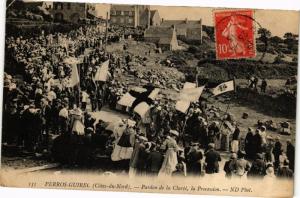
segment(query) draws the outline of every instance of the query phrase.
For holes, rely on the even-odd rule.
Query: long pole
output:
[[[12,4],[17,0],[12,0],[10,4],[9,2],[9,4],[6,8],[6,11],[11,5],[12,7]]]
[[[105,54],[106,52],[107,43],[108,31],[108,11],[106,14],[106,25],[105,38]]]

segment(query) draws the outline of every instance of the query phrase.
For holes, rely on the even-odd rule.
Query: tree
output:
[[[258,30],[259,40],[264,43],[264,49],[261,50],[265,52],[268,50],[268,43],[269,39],[271,36],[271,32],[265,28],[259,28]],[[265,55],[265,53],[263,53],[263,55],[261,59],[263,59]]]
[[[274,45],[276,47],[278,47],[279,43],[283,43],[283,39],[277,36],[273,36],[275,37],[272,37],[269,39],[273,46]]]
[[[265,28],[259,28],[258,32],[259,36],[259,38],[263,43],[264,41],[264,43],[268,41],[268,40],[271,36],[271,32]]]
[[[296,54],[297,52],[297,44],[298,44],[294,34],[290,32],[288,32],[284,34],[284,43],[288,46],[286,47],[292,51],[293,52],[294,50]]]

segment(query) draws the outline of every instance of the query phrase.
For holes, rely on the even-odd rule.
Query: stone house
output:
[[[53,15],[54,19],[54,21],[76,23],[83,19],[87,19],[88,17],[88,15],[93,14],[93,13],[95,10],[95,5],[91,3],[79,3],[61,2],[53,2],[53,7],[51,10],[51,14]]]
[[[111,5],[110,12],[110,24],[112,25],[116,25],[130,27],[148,27],[152,25],[159,25],[161,20],[159,14],[157,10],[150,10],[150,6],[148,5],[122,5],[114,4],[116,5]]]
[[[154,43],[164,51],[167,51],[172,50],[170,51],[176,50],[179,48],[178,43],[175,27],[164,27],[156,26],[152,26],[145,30],[144,35],[144,39],[146,42],[150,42]]]
[[[197,42],[202,43],[202,20],[187,20],[189,19],[181,20],[166,20],[162,19],[161,26],[164,27],[170,27],[175,26],[178,39],[191,42]]]

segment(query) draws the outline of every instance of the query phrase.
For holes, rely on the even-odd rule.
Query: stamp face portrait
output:
[[[219,10],[214,12],[215,31],[215,35],[216,55],[217,59],[227,59],[248,58],[252,58],[256,56],[255,44],[254,33],[255,33],[254,28],[254,19],[253,21],[254,11],[252,10],[225,10],[221,11]]]

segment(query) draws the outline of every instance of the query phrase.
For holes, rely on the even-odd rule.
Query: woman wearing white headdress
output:
[[[76,108],[72,111],[71,112],[71,125],[72,129],[71,127],[72,132],[78,135],[84,135],[85,132],[84,129],[85,128],[83,122],[84,122],[83,113],[80,108]]]
[[[177,170],[176,169],[176,165],[178,164],[177,154],[177,150],[178,152],[179,148],[177,144],[176,139],[177,138],[179,134],[178,132],[174,130],[170,130],[170,136],[167,136],[167,138],[164,142],[162,146],[162,149],[167,149],[163,163],[158,175],[160,177],[171,176],[173,171]]]

